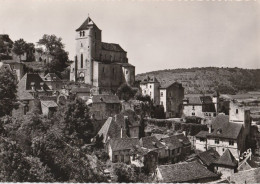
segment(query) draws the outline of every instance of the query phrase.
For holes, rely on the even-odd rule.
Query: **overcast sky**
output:
[[[165,69],[200,67],[212,66],[225,67],[260,68],[260,1],[254,1],[154,1],[102,1],[70,0],[0,0],[0,33],[8,34],[13,41],[22,38],[26,41],[35,43],[41,38],[43,34],[54,34],[62,38],[71,59],[74,59],[75,49],[75,31],[85,20],[89,14],[92,19],[102,31],[103,42],[119,43],[125,51],[127,51],[129,62],[136,66],[136,73]]]

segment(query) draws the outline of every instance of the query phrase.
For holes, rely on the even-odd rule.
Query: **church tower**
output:
[[[89,16],[85,21],[76,31],[76,54],[75,58],[74,65],[71,70],[71,79],[74,79],[75,81],[84,82],[84,83],[92,85],[93,83],[93,63],[95,60],[99,60],[101,56],[101,31],[91,19]]]

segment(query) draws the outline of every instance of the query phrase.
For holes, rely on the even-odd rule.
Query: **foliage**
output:
[[[4,116],[5,115],[10,115],[12,111],[12,109],[17,107],[16,100],[16,95],[17,89],[15,76],[13,74],[10,70],[5,70],[5,69],[1,72],[0,73],[0,117]]]
[[[54,35],[50,35],[44,34],[42,38],[38,41],[38,44],[41,45],[45,46],[46,50],[47,50],[47,54],[51,55],[53,57],[52,61],[45,66],[45,74],[50,73],[55,73],[60,77],[61,77],[61,73],[67,66],[68,58],[68,54],[64,49],[64,44],[60,41],[62,41],[62,39]]]
[[[137,91],[130,86],[125,83],[123,84],[118,88],[117,93],[118,97],[123,100],[127,101],[134,98],[134,97],[137,92]]]
[[[91,131],[92,124],[89,118],[87,107],[83,101],[76,99],[74,101],[70,101],[57,111],[52,118],[47,118],[35,112],[29,113],[25,116],[15,119],[8,117],[3,117],[0,121],[0,138],[9,140],[6,142],[0,141],[1,157],[0,170],[0,181],[29,182],[88,182],[106,182],[107,180],[103,173],[104,164],[95,155],[105,161],[106,155],[101,150],[89,152],[83,149],[83,147],[89,147],[87,143],[92,136]]]
[[[22,56],[25,52],[26,48],[26,42],[22,39],[18,39],[20,40],[15,41],[13,45],[13,49],[12,49],[14,53],[20,57],[20,61],[21,59],[21,54]]]
[[[152,118],[161,119],[165,119],[165,117],[164,106],[160,105],[156,106],[154,106],[153,109]]]

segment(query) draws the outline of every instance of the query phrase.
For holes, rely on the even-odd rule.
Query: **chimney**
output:
[[[30,86],[31,84],[31,89],[35,91],[35,84],[36,83],[32,82],[31,82]]]

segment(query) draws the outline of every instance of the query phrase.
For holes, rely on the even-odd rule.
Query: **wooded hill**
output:
[[[155,71],[139,74],[136,77],[136,81],[141,81],[147,76],[155,76],[160,83],[170,83],[176,81],[182,83],[185,89],[185,94],[206,93],[213,93],[217,89],[223,94],[234,94],[240,92],[245,92],[249,91],[260,90],[260,69],[252,69],[232,68],[228,68],[207,67],[203,68],[199,68],[177,69],[172,69]]]

